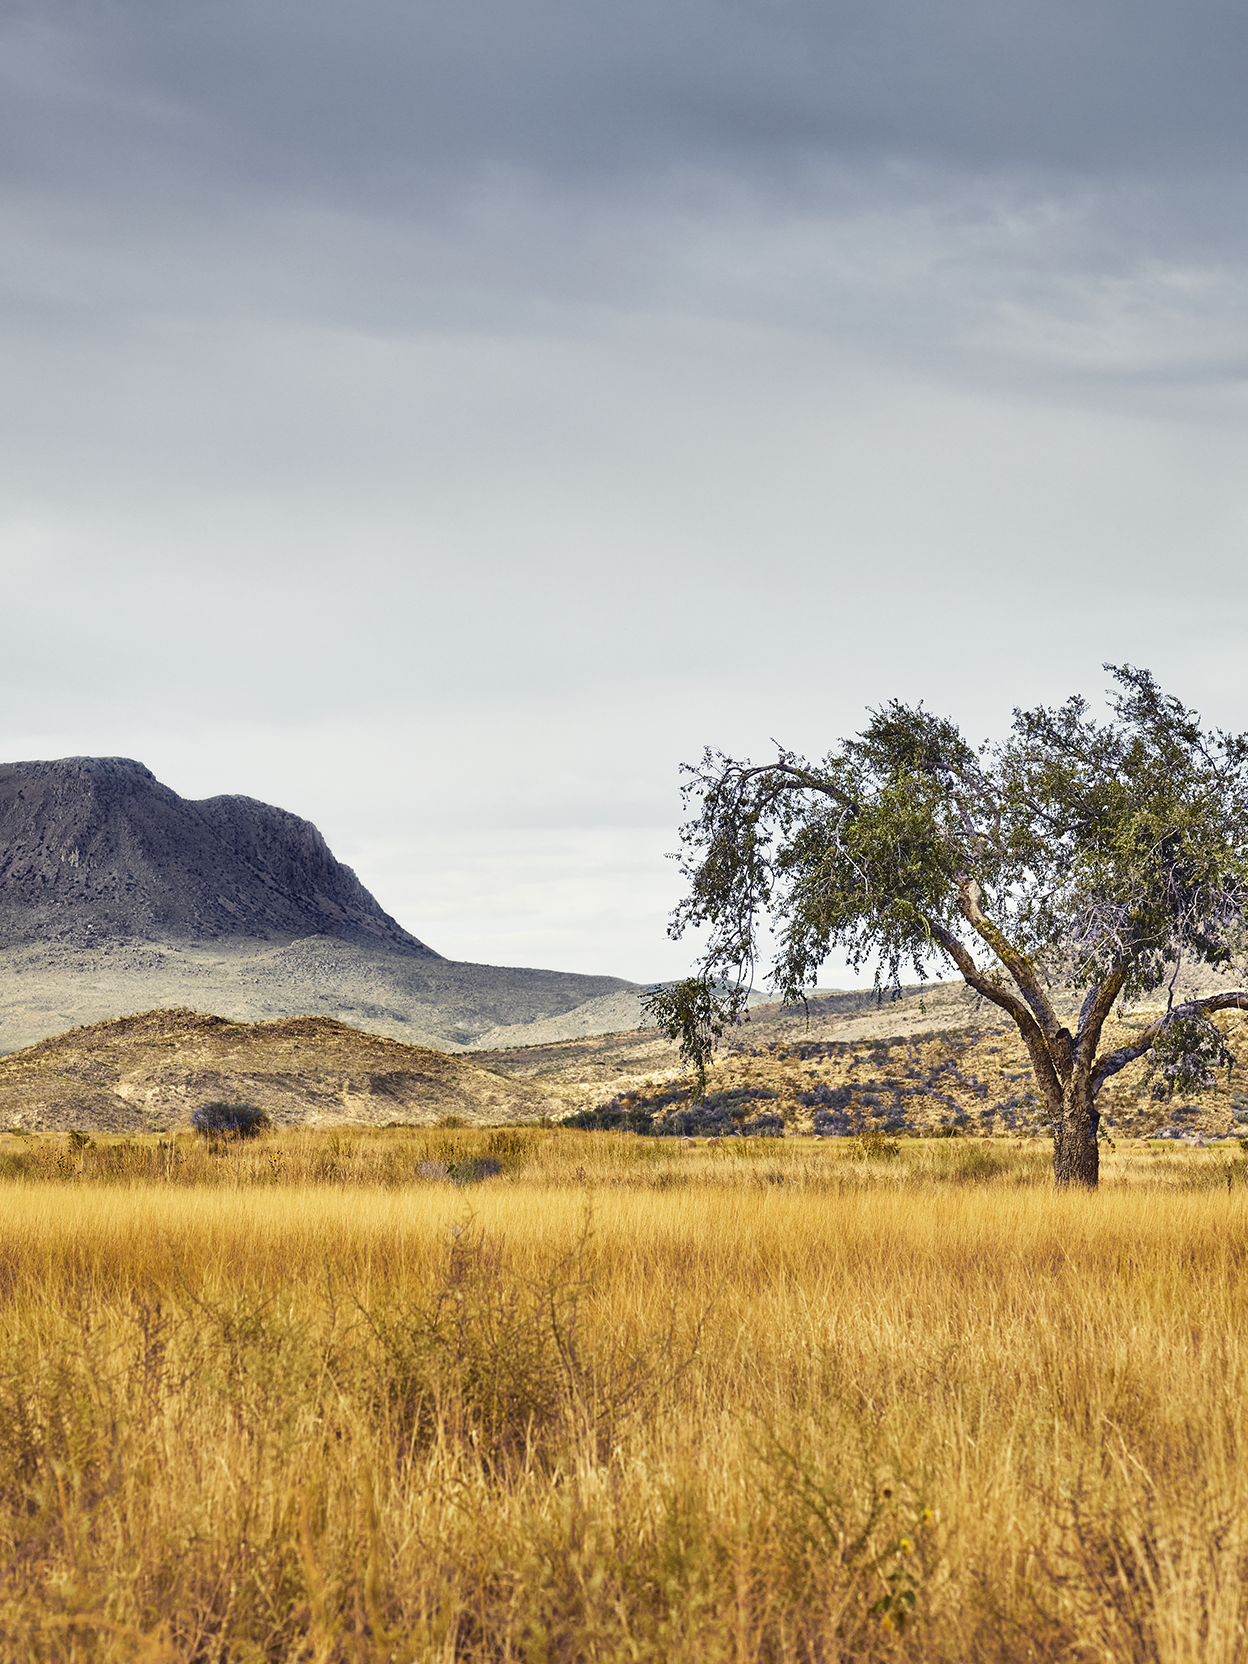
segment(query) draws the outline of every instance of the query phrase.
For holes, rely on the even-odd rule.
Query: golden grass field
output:
[[[728,1140],[716,1145],[537,1129],[280,1132],[247,1143],[14,1141],[0,1161],[0,1653],[7,1660],[724,1660],[1097,1660],[1216,1664],[1248,1659],[1248,1164],[1238,1146],[1108,1153],[1100,1194],[1054,1194],[1046,1141],[904,1141],[891,1159],[851,1140]],[[502,1171],[462,1187],[437,1175],[488,1155]]]

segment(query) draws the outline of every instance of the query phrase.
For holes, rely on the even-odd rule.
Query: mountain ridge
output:
[[[317,827],[295,814],[238,794],[183,800],[134,758],[77,758],[0,765],[0,1053],[12,1052],[63,1030],[154,1007],[210,1008],[237,1023],[308,1015],[329,1017],[402,1042],[459,1052],[499,1029],[547,1021],[637,986],[622,978],[528,968],[475,965],[447,959],[400,926],[331,851]]]
[[[337,861],[315,825],[283,809],[240,795],[184,800],[135,759],[76,757],[0,765],[0,946],[22,945],[38,940],[80,943],[129,938],[204,941],[240,936],[258,940],[322,934],[420,956],[441,957],[386,914],[350,868]]]

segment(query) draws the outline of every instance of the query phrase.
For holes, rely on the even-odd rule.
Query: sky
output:
[[[1013,707],[1104,693],[1104,661],[1139,663],[1219,727],[1248,728],[1244,651],[1248,587],[1248,11],[1232,0],[662,0],[37,0],[0,6],[0,758],[132,755],[186,798],[238,791],[307,816],[399,922],[448,957],[653,979],[684,974],[697,944],[667,941],[666,918],[678,895],[679,766],[708,746],[761,760],[776,742],[817,757],[888,699],[922,700],[977,739],[1003,735]]]

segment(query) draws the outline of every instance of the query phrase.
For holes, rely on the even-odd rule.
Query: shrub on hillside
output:
[[[191,1125],[204,1136],[232,1136],[243,1138],[255,1136],[270,1126],[269,1117],[263,1110],[253,1105],[215,1102],[197,1108],[191,1115]]]
[[[621,1131],[648,1134],[654,1130],[651,1113],[638,1108],[623,1108],[615,1101],[597,1109],[585,1110],[567,1118],[560,1124],[565,1127],[581,1130]]]
[[[680,1081],[644,1098],[627,1093],[596,1109],[583,1111],[562,1122],[565,1127],[587,1130],[629,1131],[656,1137],[715,1137],[783,1135],[783,1122],[776,1113],[758,1110],[759,1103],[774,1101],[779,1094],[766,1087],[740,1086],[709,1094],[691,1104],[688,1084]]]
[[[777,1113],[761,1113],[738,1124],[735,1130],[740,1137],[783,1137],[785,1133],[783,1118]]]

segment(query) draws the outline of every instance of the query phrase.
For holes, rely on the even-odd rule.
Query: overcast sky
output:
[[[1004,732],[1012,706],[1104,690],[1103,660],[1140,663],[1221,727],[1248,727],[1244,658],[1248,503],[1248,12],[1238,0],[719,0],[71,0],[0,1],[0,560],[3,566],[0,758],[134,755],[185,797],[240,791],[308,816],[402,924],[447,956],[651,978],[683,972],[690,953],[664,936],[677,885],[678,765],[708,744],[761,758],[771,738],[817,755],[884,699],[921,699],[980,738]]]

